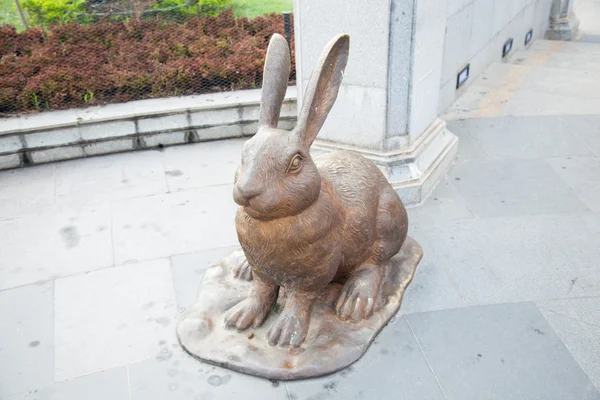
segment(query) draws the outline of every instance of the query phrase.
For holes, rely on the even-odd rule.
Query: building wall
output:
[[[532,28],[534,39],[543,38],[548,25],[552,0],[447,0],[446,17],[446,30],[444,44],[442,69],[438,107],[438,113],[443,113],[469,84],[493,62],[502,62],[502,46],[509,38],[513,38],[513,47],[508,57],[524,47],[524,41],[527,32]],[[470,64],[470,78],[457,92],[456,87],[457,74],[466,64]]]

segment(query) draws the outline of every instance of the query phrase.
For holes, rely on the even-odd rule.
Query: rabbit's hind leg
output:
[[[385,266],[378,265],[367,262],[361,265],[351,276],[345,283],[336,304],[336,313],[341,320],[346,320],[350,319],[355,322],[365,319],[370,317],[378,306],[383,279],[385,275]]]
[[[261,279],[256,275],[253,280],[254,285],[248,298],[242,301],[228,311],[225,317],[225,324],[228,329],[236,328],[237,330],[242,331],[246,329],[251,325],[256,328],[262,325],[277,298],[279,286],[266,282]]]
[[[406,211],[400,199],[392,187],[387,182],[381,191],[378,205],[376,225],[377,237],[372,246],[370,258],[356,269],[345,283],[336,304],[336,313],[340,319],[358,321],[368,318],[381,306],[381,290],[386,271],[388,260],[398,252],[406,238],[408,224]]]

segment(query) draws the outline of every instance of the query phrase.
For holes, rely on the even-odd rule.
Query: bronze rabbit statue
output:
[[[292,131],[276,129],[289,78],[290,57],[288,44],[282,36],[275,34],[270,41],[265,62],[258,132],[244,144],[241,163],[236,173],[233,196],[239,207],[236,217],[236,229],[245,257],[235,274],[249,278],[249,267],[254,284],[249,297],[232,307],[225,315],[226,327],[241,330],[262,325],[276,301],[281,287],[286,294],[285,305],[268,332],[267,338],[270,345],[299,347],[308,333],[312,306],[322,289],[332,282],[344,284],[334,307],[336,315],[342,320],[359,321],[370,317],[382,303],[380,294],[389,259],[398,253],[407,236],[408,222],[406,210],[400,198],[375,164],[366,158],[351,152],[332,152],[312,160],[309,150],[335,101],[341,84],[349,53],[349,35],[339,35],[329,42],[310,78],[296,126]]]

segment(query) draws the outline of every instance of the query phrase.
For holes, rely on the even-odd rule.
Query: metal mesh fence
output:
[[[0,0],[0,52],[0,115],[6,116],[24,113],[83,107],[136,100],[260,88],[264,59],[269,39],[276,31],[289,39],[292,55],[291,85],[295,80],[295,70],[292,14],[283,10],[292,8],[290,0],[267,1],[253,0]],[[3,13],[1,1],[10,1],[15,15],[10,22]]]

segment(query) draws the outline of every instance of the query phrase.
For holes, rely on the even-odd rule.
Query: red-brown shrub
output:
[[[19,34],[10,26],[0,26],[0,115],[54,109],[62,109],[151,98],[186,95],[260,87],[264,60],[269,39],[274,32],[284,34],[283,16],[275,14],[250,20],[245,18],[237,19],[228,11],[213,17],[192,17],[182,24],[157,19],[116,23],[102,22],[86,26],[73,23],[53,27],[48,31],[31,29]],[[294,45],[292,41],[292,62],[291,81],[295,80]]]

